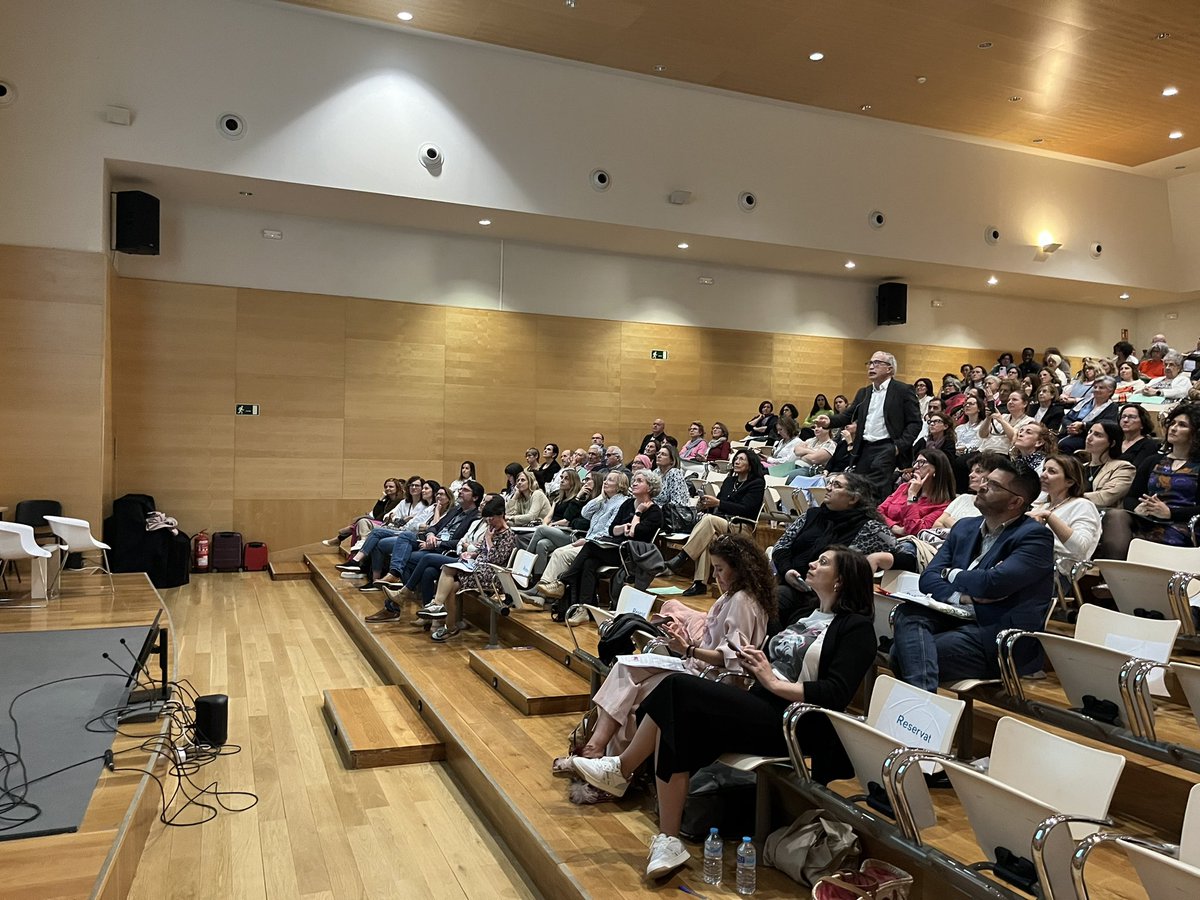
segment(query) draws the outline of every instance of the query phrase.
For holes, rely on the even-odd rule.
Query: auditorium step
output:
[[[440,760],[445,758],[444,746],[433,734],[396,685],[374,687],[325,690],[323,711],[335,744],[346,768],[355,769],[399,765]]]
[[[269,565],[269,570],[272,580],[280,581],[285,580],[310,580],[313,575],[303,561],[278,562],[272,561]]]
[[[521,713],[528,716],[547,715],[585,711],[589,704],[588,682],[534,647],[518,647],[514,648],[473,650],[469,652],[470,667],[495,689]]]

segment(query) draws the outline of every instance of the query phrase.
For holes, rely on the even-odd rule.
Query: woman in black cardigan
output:
[[[737,517],[756,521],[762,508],[765,491],[765,472],[759,455],[740,448],[731,459],[731,471],[722,483],[717,497],[703,496],[698,499],[698,509],[709,514],[701,516],[689,536],[681,552],[665,564],[673,571],[677,571],[690,559],[695,561],[694,583],[683,592],[683,596],[695,596],[707,593],[710,570],[708,548],[715,536],[730,532],[729,517]]]
[[[650,543],[663,524],[663,511],[653,500],[661,489],[661,479],[657,471],[646,470],[635,473],[631,482],[631,496],[620,507],[609,529],[609,537],[599,540],[590,540],[584,543],[574,560],[560,578],[566,587],[564,598],[553,605],[552,616],[555,621],[563,621],[562,615],[569,606],[580,603],[595,604],[598,569],[603,566],[620,564],[619,545],[629,539]]]
[[[840,546],[827,549],[811,564],[806,580],[820,599],[818,610],[770,640],[766,654],[752,647],[739,648],[738,657],[744,670],[756,678],[748,692],[729,684],[676,675],[668,677],[643,702],[638,713],[644,717],[632,742],[621,756],[596,759],[573,758],[576,772],[591,785],[616,797],[625,794],[631,776],[644,761],[654,754],[661,833],[652,840],[647,877],[659,877],[686,863],[689,856],[677,837],[691,774],[729,752],[769,756],[785,755],[786,747],[781,724],[784,711],[794,702],[814,704],[833,710],[845,710],[876,657],[876,640],[872,622],[873,588],[871,567],[862,553]],[[812,714],[801,718],[798,736],[804,753],[813,755],[813,778],[821,783],[853,775],[853,769],[827,717]]]

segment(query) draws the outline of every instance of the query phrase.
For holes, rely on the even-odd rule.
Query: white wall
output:
[[[894,257],[1168,290],[1178,285],[1166,183],[1114,169],[962,141],[876,120],[772,103],[488,48],[441,41],[243,0],[39,0],[0,0],[0,61],[18,91],[17,103],[0,111],[0,243],[96,250],[102,248],[102,160],[112,158],[568,217]],[[416,163],[417,146],[437,140],[448,154],[444,172],[435,179]],[[215,130],[217,115],[231,110],[246,116],[249,131],[241,142],[226,141]],[[1029,244],[1044,227],[1065,245],[1045,264],[1032,263]],[[106,104],[128,105],[135,113],[130,129],[104,123],[101,112]],[[615,182],[606,195],[589,190],[586,175],[597,164],[611,169]],[[743,188],[756,191],[763,201],[752,216],[738,211],[734,198]],[[663,199],[675,187],[695,191],[695,203],[673,208]],[[889,225],[880,232],[866,227],[867,212],[876,207],[888,212]],[[984,245],[981,231],[992,223],[1006,236],[998,248]],[[1090,259],[1085,248],[1093,239],[1105,243],[1104,261]]]
[[[1122,328],[1134,328],[1134,311],[1035,301],[998,295],[911,289],[906,326],[875,327],[874,283],[638,257],[201,206],[175,205],[164,212],[163,256],[116,256],[122,276],[549,314],[952,346],[992,347],[1056,344],[1071,357],[1108,351]],[[282,230],[283,241],[262,239],[262,228]],[[714,278],[714,285],[698,284],[700,274]]]

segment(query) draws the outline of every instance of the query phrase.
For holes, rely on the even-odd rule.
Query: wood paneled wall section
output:
[[[241,530],[247,540],[265,540],[275,553],[313,543],[370,505],[385,477],[418,474],[447,483],[465,457],[475,461],[486,487],[501,487],[505,463],[522,460],[524,449],[551,441],[576,448],[597,428],[629,453],[660,414],[681,439],[692,419],[725,421],[736,436],[763,398],[793,402],[806,414],[815,393],[851,393],[866,380],[863,363],[875,345],[840,339],[535,315],[324,296],[117,279],[112,312],[116,494],[147,492],[190,533],[201,528]],[[990,351],[883,345],[901,359],[901,377],[939,376],[966,359],[995,359]],[[234,403],[259,403],[259,417],[234,417]],[[668,361],[651,361],[650,349],[667,349]]]
[[[7,246],[0,246],[0,334],[4,343],[0,365],[0,504],[12,508],[22,499],[59,499],[65,514],[93,521],[98,536],[103,507],[103,441],[106,261],[103,254]]]

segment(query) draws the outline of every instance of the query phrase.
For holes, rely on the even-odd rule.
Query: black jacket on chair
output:
[[[895,443],[897,454],[897,467],[904,469],[912,465],[912,446],[921,428],[920,408],[914,388],[893,378],[888,385],[884,403],[884,418],[888,435]],[[830,417],[831,426],[843,427],[853,421],[857,423],[857,432],[854,452],[856,462],[866,445],[865,434],[865,424],[873,388],[870,384],[858,391],[850,406],[845,412]]]

